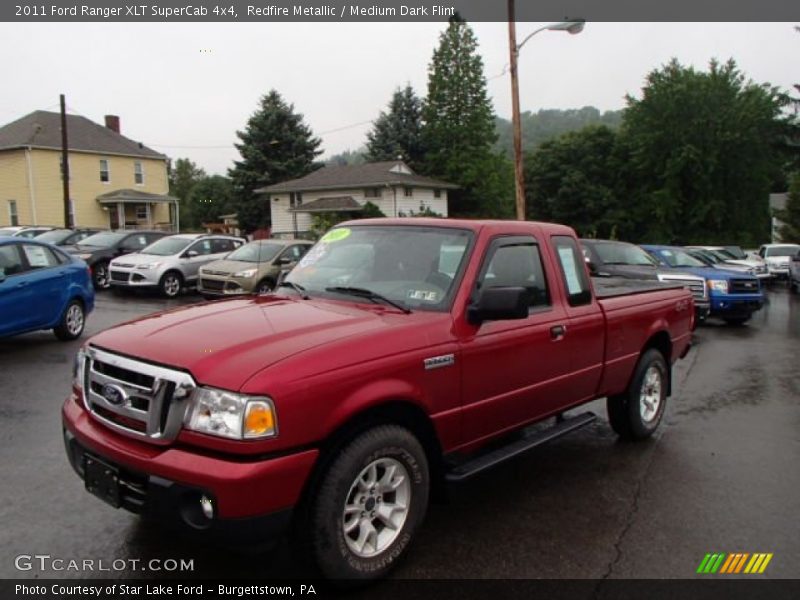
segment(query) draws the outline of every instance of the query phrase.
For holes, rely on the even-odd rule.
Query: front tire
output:
[[[255,293],[258,295],[269,293],[275,289],[276,283],[275,281],[269,278],[265,278],[258,283],[255,289]]]
[[[408,548],[427,510],[430,485],[428,462],[422,446],[411,432],[401,427],[386,424],[365,431],[341,450],[323,475],[311,506],[310,535],[314,558],[321,572],[328,578],[353,580],[365,582],[380,578],[391,570]]]
[[[161,278],[159,285],[162,294],[168,298],[174,298],[179,295],[183,285],[183,280],[180,274],[173,271],[171,271],[164,274]]]
[[[66,341],[77,339],[83,332],[85,325],[85,311],[82,303],[78,300],[72,300],[66,307],[59,323],[53,330],[54,334],[59,340]]]
[[[657,429],[663,416],[666,404],[669,372],[664,356],[658,350],[651,348],[644,352],[638,362],[631,381],[626,391],[622,394],[607,398],[608,417],[612,428],[621,438],[631,440],[641,440],[650,437]]]
[[[109,262],[103,261],[96,264],[92,267],[92,278],[93,284],[96,290],[108,290],[111,286],[110,281]]]

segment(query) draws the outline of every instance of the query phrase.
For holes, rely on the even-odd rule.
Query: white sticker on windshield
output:
[[[439,297],[438,293],[434,291],[424,290],[409,290],[407,297],[412,300],[416,300],[430,302],[437,302]]]

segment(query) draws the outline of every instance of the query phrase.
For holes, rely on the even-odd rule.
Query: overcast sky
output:
[[[132,23],[40,24],[0,24],[0,82],[0,125],[38,109],[58,110],[58,93],[66,93],[68,109],[102,123],[104,114],[119,114],[124,134],[174,158],[189,157],[211,173],[224,174],[237,156],[235,130],[243,128],[262,94],[275,87],[299,111],[323,142],[324,156],[362,146],[370,123],[387,104],[395,87],[409,82],[420,96],[425,96],[428,64],[444,23],[289,23],[136,24]],[[638,95],[647,72],[676,57],[683,63],[704,69],[711,58],[735,59],[745,74],[757,82],[768,82],[786,89],[800,82],[800,35],[790,23],[715,24],[711,23],[588,23],[583,33],[574,36],[561,32],[542,32],[527,43],[520,57],[520,90],[522,110],[595,106],[601,110],[622,109],[626,93]],[[474,23],[496,114],[510,117],[510,84],[507,74],[498,77],[508,60],[507,27],[505,23]],[[518,40],[543,24],[518,23]]]

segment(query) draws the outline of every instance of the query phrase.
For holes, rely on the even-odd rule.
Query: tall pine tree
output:
[[[487,93],[482,61],[474,32],[460,16],[456,15],[450,19],[448,28],[440,35],[440,41],[429,66],[428,94],[423,109],[423,123],[422,139],[426,152],[422,172],[458,184],[461,188],[450,193],[449,211],[452,216],[512,216],[513,179],[509,161],[492,151],[496,139],[494,113]]]
[[[303,116],[294,112],[294,107],[284,101],[277,91],[273,90],[261,98],[258,109],[250,118],[244,131],[237,131],[241,143],[235,145],[242,158],[229,172],[234,188],[234,204],[240,225],[244,231],[250,231],[270,224],[270,208],[264,197],[254,194],[254,190],[272,184],[306,175],[316,167],[314,160],[321,152],[318,148],[321,142],[319,138],[314,137],[310,129],[303,121]]]
[[[422,123],[422,103],[409,84],[404,88],[398,88],[394,93],[389,105],[389,113],[381,112],[368,135],[367,150],[367,161],[383,161],[394,160],[400,157],[413,169],[417,169],[422,163],[424,154],[421,137]]]

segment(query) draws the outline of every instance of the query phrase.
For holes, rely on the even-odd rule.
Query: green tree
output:
[[[190,212],[189,220],[186,221],[187,225],[194,229],[201,229],[203,223],[214,222],[220,222],[219,216],[233,211],[233,187],[230,179],[219,175],[215,175],[200,180],[193,186],[189,194],[188,201]]]
[[[442,34],[429,66],[427,95],[422,112],[423,119],[422,140],[425,151],[425,160],[420,169],[422,173],[458,184],[460,188],[449,193],[449,213],[454,216],[508,217],[513,214],[513,177],[510,162],[491,150],[496,138],[493,110],[487,94],[483,66],[474,32],[465,21],[457,15],[450,19],[447,29]]]
[[[366,161],[366,149],[362,147],[355,150],[348,149],[340,153],[331,156],[325,161],[327,165],[339,166],[356,165],[364,164]]]
[[[235,145],[241,156],[229,173],[233,183],[235,208],[241,228],[247,232],[270,224],[270,209],[265,197],[254,193],[256,189],[272,184],[306,175],[319,165],[315,164],[315,158],[322,152],[318,148],[321,142],[304,122],[301,114],[295,113],[293,105],[287,104],[276,90],[272,90],[260,99],[258,108],[248,121],[245,130],[236,132],[240,142]]]
[[[620,191],[623,161],[619,155],[617,132],[605,126],[589,126],[582,130],[565,134],[555,139],[543,143],[537,151],[526,156],[524,169],[526,189],[526,203],[529,219],[558,222],[570,225],[583,237],[608,238],[614,236],[628,237],[635,235],[635,225],[630,218],[626,203],[628,199]]]
[[[386,216],[377,205],[371,202],[367,201],[363,206],[360,212],[356,213],[350,212],[334,212],[315,213],[312,217],[310,230],[315,239],[319,239],[325,233],[335,225],[344,221],[367,218],[377,218]]]
[[[784,224],[779,228],[778,233],[783,242],[800,243],[800,173],[795,173],[791,179],[787,201],[784,209],[776,211],[775,216]]]
[[[193,187],[201,180],[206,177],[205,171],[187,158],[178,158],[173,165],[170,165],[168,178],[169,186],[169,194],[174,197],[178,198],[179,202],[181,228],[186,229],[190,227],[191,222],[191,208],[188,202],[189,195]]]
[[[790,99],[776,88],[747,81],[732,60],[724,64],[712,61],[707,72],[699,72],[674,60],[647,76],[641,99],[627,98],[628,105],[624,115],[622,134],[630,156],[628,179],[632,216],[639,224],[638,238],[653,242],[758,244],[769,232],[768,194],[772,183],[780,178],[787,151],[786,138],[792,121],[784,111]]]
[[[388,113],[382,111],[375,121],[372,130],[367,134],[366,157],[368,161],[385,161],[394,160],[400,157],[413,169],[417,169],[422,164],[424,153],[422,142],[422,103],[409,84],[404,88],[398,88],[394,93],[389,105]]]

